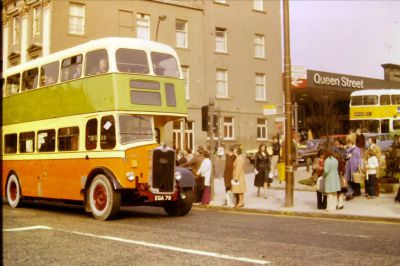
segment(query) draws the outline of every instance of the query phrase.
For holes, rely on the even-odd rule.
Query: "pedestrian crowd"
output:
[[[194,155],[189,148],[185,152],[177,150],[177,165],[191,169],[196,178],[195,197],[195,202],[200,202],[201,204],[208,205],[211,199],[211,184],[212,164],[210,158],[210,151],[202,146],[198,146]],[[246,180],[244,171],[245,161],[240,145],[235,145],[228,148],[226,152],[226,163],[224,173],[224,177],[227,199],[227,205],[237,207],[244,207],[244,193],[246,192],[247,188]]]
[[[331,211],[344,208],[344,202],[361,196],[361,183],[365,184],[365,195],[367,199],[373,199],[379,196],[379,187],[378,180],[382,166],[387,164],[375,137],[371,137],[367,146],[365,137],[360,128],[355,132],[351,130],[345,139],[340,138],[334,139],[333,143],[324,149],[320,149],[312,165],[312,180],[316,183],[317,197],[317,208]],[[195,196],[195,202],[206,205],[210,204],[211,196],[211,177],[213,169],[210,150],[199,145],[192,154],[191,148],[184,151],[177,150],[176,165],[191,169],[196,179]],[[225,149],[225,157],[224,180],[226,199],[225,205],[232,207],[244,207],[244,198],[247,188],[245,173],[245,159],[240,145],[234,145]],[[263,196],[266,200],[268,196],[268,189],[275,178],[279,178],[277,167],[285,147],[284,143],[281,144],[275,135],[272,140],[272,153],[268,154],[266,144],[260,144],[254,158],[254,185],[257,189],[257,197]],[[395,135],[393,143],[389,151],[389,156],[398,156],[397,161],[394,165],[395,171],[400,170],[400,139]],[[398,191],[395,201],[400,203],[400,191]],[[296,153],[294,147],[292,153]]]
[[[312,178],[316,182],[317,194],[317,205],[318,209],[324,209],[328,211],[332,211],[344,208],[344,198],[346,202],[362,195],[361,188],[361,184],[364,183],[364,196],[368,199],[373,199],[379,196],[379,185],[378,180],[385,165],[385,156],[382,156],[381,148],[377,144],[376,136],[369,139],[369,145],[366,145],[366,139],[360,128],[355,132],[351,130],[345,139],[334,139],[334,145],[324,150],[319,150],[317,158],[314,160]],[[389,153],[396,149],[400,149],[400,141],[396,135],[394,141],[390,149]],[[394,201],[400,201],[399,191]],[[400,156],[397,160],[397,165],[400,165]]]

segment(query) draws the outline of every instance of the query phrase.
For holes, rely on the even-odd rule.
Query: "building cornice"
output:
[[[21,11],[21,15],[24,16],[28,15],[29,14],[30,6],[28,4],[24,4],[22,7]]]
[[[145,0],[151,2],[155,2],[168,5],[176,6],[180,7],[185,8],[202,11],[204,10],[204,5],[202,0],[181,1],[179,0]]]
[[[8,15],[4,14],[2,16],[2,24],[3,26],[7,25],[10,19],[10,17]]]
[[[51,1],[52,0],[43,0],[42,3],[43,8],[44,7],[48,7],[50,5]]]

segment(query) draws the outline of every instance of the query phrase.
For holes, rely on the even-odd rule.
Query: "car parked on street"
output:
[[[387,133],[374,134],[372,133],[367,133],[365,134],[366,142],[366,148],[368,148],[370,144],[369,139],[373,137],[376,137],[377,141],[377,145],[380,147],[382,152],[387,152],[392,144],[393,142],[393,137],[391,134]]]
[[[322,138],[324,139],[318,139],[308,140],[306,144],[307,145],[301,145],[298,149],[298,162],[301,163],[305,163],[308,165],[312,165],[312,163],[317,156],[318,150],[319,150],[326,147],[327,143],[327,138]]]

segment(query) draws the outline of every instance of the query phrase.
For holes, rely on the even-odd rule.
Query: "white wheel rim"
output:
[[[91,209],[94,215],[97,216],[102,216],[107,212],[108,212],[110,208],[111,194],[105,181],[100,179],[96,179],[90,188],[90,203]],[[101,186],[102,188],[106,194],[106,200],[105,204],[103,208],[99,210],[98,206],[103,204],[99,204],[99,194],[98,190]]]
[[[10,206],[14,208],[18,205],[20,198],[20,190],[18,180],[16,176],[15,175],[11,175],[9,178],[7,185],[7,199]]]

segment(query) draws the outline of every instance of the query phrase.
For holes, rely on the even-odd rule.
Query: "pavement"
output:
[[[195,204],[195,208],[201,208],[228,211],[282,215],[310,217],[342,219],[368,221],[379,221],[400,223],[400,203],[394,203],[394,197],[396,196],[398,184],[395,184],[394,191],[389,192],[385,191],[381,188],[379,197],[372,199],[368,199],[364,196],[357,197],[352,200],[344,202],[344,209],[332,211],[321,210],[317,209],[316,189],[314,187],[301,184],[297,181],[310,177],[311,173],[306,171],[306,167],[299,167],[294,173],[294,193],[293,197],[294,201],[293,207],[285,207],[285,182],[280,182],[276,179],[267,190],[267,199],[264,198],[264,191],[261,187],[260,197],[257,197],[257,188],[253,186],[255,173],[251,172],[246,174],[247,186],[247,191],[245,194],[244,207],[238,208],[228,207],[224,204],[226,200],[224,182],[222,177],[218,177],[214,179],[214,196],[209,205],[205,205]]]

